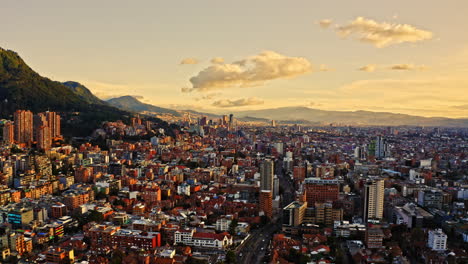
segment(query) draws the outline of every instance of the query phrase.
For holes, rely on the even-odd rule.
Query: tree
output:
[[[126,206],[125,202],[123,200],[119,199],[115,199],[113,203],[114,206],[119,206],[119,205],[124,207],[125,206]]]
[[[424,241],[424,236],[425,238],[424,231],[420,228],[413,228],[415,229],[411,230],[411,241],[412,239],[413,243],[415,242],[420,242]]]
[[[98,200],[105,199],[107,198],[107,194],[102,190],[102,191],[97,192],[95,199]]]
[[[99,223],[103,221],[104,219],[103,220],[103,215],[97,211],[95,210],[91,210],[87,218],[88,221],[91,222],[97,222]]]
[[[10,149],[11,154],[12,153],[22,153],[22,150],[20,149],[15,145]]]
[[[122,251],[118,249],[113,252],[112,257],[109,263],[112,264],[121,264],[124,257],[125,257],[125,253]]]
[[[227,252],[226,257],[226,264],[236,264],[237,262],[237,258],[235,253],[231,250]]]
[[[229,228],[229,232],[232,236],[233,235],[236,233],[235,230],[238,224],[238,220],[237,219],[233,219],[230,224]]]
[[[305,264],[311,261],[311,258],[301,253],[295,249],[293,248],[292,247],[289,251],[289,254],[285,259],[296,264]]]
[[[339,246],[336,250],[335,259],[335,264],[339,264],[343,263],[343,259],[344,255],[342,250]]]
[[[202,260],[194,258],[191,256],[189,256],[186,261],[185,263],[188,264],[207,264],[209,263],[205,260]]]

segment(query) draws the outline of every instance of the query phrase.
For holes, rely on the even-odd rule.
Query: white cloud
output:
[[[389,69],[394,70],[425,70],[428,68],[424,65],[420,65],[408,64],[396,64],[391,66],[390,65]]]
[[[211,100],[221,95],[221,93],[212,93],[210,94],[209,94],[202,96],[198,98],[195,98],[196,101]]]
[[[180,65],[194,65],[199,63],[199,61],[195,58],[187,58],[183,59],[180,63]]]
[[[327,65],[323,64],[322,63],[319,67],[319,71],[323,72],[334,71],[334,70],[333,68],[329,68]]]
[[[358,69],[360,71],[370,72],[374,72],[376,69],[376,65],[374,64],[369,64],[367,65],[366,65]]]
[[[408,64],[402,63],[404,64],[395,64],[386,66],[384,65],[369,64],[359,68],[358,70],[368,72],[373,72],[377,70],[378,69],[384,69],[400,71],[414,71],[418,70],[422,71],[423,70],[427,70],[428,68],[427,66],[423,65]]]
[[[383,22],[378,22],[374,20],[362,17],[358,17],[346,25],[337,27],[336,29],[338,34],[343,37],[347,37],[353,35],[357,37],[360,41],[372,44],[377,47],[381,48],[392,45],[408,42],[416,42],[430,39],[434,36],[432,32],[420,29],[408,24],[399,24]]]
[[[214,58],[213,58],[209,61],[213,64],[223,64],[224,62],[224,58],[220,57],[216,57]]]
[[[212,103],[212,106],[225,108],[236,107],[248,106],[255,105],[259,105],[264,104],[264,101],[260,99],[253,97],[249,97],[251,98],[245,98],[230,100],[232,99],[224,99],[216,101]]]
[[[187,87],[183,87],[182,89],[181,87],[181,92],[184,93],[188,93],[192,91],[192,89]]]
[[[271,51],[264,51],[257,55],[249,57],[245,59],[231,63],[219,64],[212,65],[206,68],[190,79],[192,86],[191,91],[206,91],[223,88],[232,87],[248,87],[262,85],[266,82],[271,80],[278,79],[292,78],[312,71],[312,65],[307,59],[300,57],[290,57]],[[186,88],[184,91],[188,91]]]
[[[322,20],[321,20],[317,23],[323,28],[328,28],[333,22],[332,20],[328,19],[324,19]]]
[[[377,79],[375,80],[361,80],[355,81],[349,84],[342,87],[342,89],[349,91],[356,92],[356,91],[363,92],[375,92],[379,93],[385,91],[388,93],[392,92],[397,94],[401,94],[401,92],[410,93],[419,93],[425,91],[430,92],[434,86],[439,85],[442,83],[447,84],[439,80],[426,79],[428,80],[420,79],[403,80],[397,79]]]

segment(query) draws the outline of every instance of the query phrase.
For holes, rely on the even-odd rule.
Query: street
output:
[[[271,222],[260,228],[252,232],[250,237],[240,248],[238,256],[238,263],[247,263],[256,264],[261,263],[268,250],[268,247],[274,234],[280,230],[282,225],[282,215],[280,210],[279,215],[274,216]],[[284,175],[282,171],[282,162],[280,160],[275,163],[275,172],[278,177],[283,190],[281,207],[284,207],[293,201],[295,196],[295,190],[292,181],[288,175]]]

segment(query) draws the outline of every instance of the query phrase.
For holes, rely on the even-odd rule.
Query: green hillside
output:
[[[0,118],[11,119],[14,112],[18,109],[25,109],[33,111],[35,113],[49,110],[52,111],[60,112],[64,121],[62,122],[63,132],[66,136],[88,136],[92,131],[100,126],[103,121],[127,120],[132,114],[126,111],[115,108],[102,101],[95,96],[85,87],[78,83],[68,82],[65,85],[59,82],[51,80],[45,77],[41,76],[28,66],[16,52],[0,48]],[[158,119],[152,119],[156,122],[160,122],[161,127],[168,127],[166,123]]]

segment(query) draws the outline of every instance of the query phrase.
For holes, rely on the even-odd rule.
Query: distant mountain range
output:
[[[322,125],[332,124],[343,125],[384,126],[435,126],[458,127],[468,127],[468,119],[454,119],[442,117],[425,117],[383,112],[361,111],[331,111],[308,108],[309,107],[283,107],[277,108],[257,110],[225,112],[228,114],[232,113],[239,120],[244,122],[269,123],[273,120],[285,124]],[[124,96],[106,101],[117,108],[137,112],[141,112],[146,111],[156,113],[171,114],[178,117],[185,113],[189,113],[194,116],[206,116],[210,119],[218,119],[223,115],[211,113],[205,113],[192,110],[173,110],[143,103],[131,96]]]
[[[146,112],[166,114],[171,114],[175,116],[180,116],[181,114],[175,110],[159,107],[149,104],[143,103],[133,96],[124,96],[120,97],[114,98],[106,101],[111,105],[120,109],[138,113],[141,112]]]
[[[401,114],[382,112],[360,111],[330,111],[314,109],[306,107],[283,107],[279,108],[247,111],[242,111],[234,113],[237,117],[247,117],[262,118],[270,120],[275,120],[281,122],[311,124],[329,124],[331,123],[345,125],[358,125],[381,126],[439,126],[462,127],[468,127],[468,119],[455,119],[440,117],[424,117]]]
[[[202,113],[191,110],[181,111],[164,108],[144,103],[132,96],[124,96],[111,99],[106,102],[99,99],[87,88],[80,83],[69,81],[62,83],[41,76],[29,67],[16,52],[0,48],[0,118],[10,118],[12,113],[17,109],[27,109],[37,112],[49,110],[63,112],[79,112],[79,118],[82,122],[78,128],[82,129],[95,127],[105,120],[111,121],[131,116],[131,112],[147,112],[159,114],[167,114],[179,117],[188,112],[198,116],[205,115],[213,119],[220,118],[219,114]],[[247,122],[261,122],[268,123],[272,120],[282,123],[295,123],[316,125],[321,124],[360,125],[389,126],[435,126],[468,127],[468,119],[455,119],[440,117],[424,117],[382,112],[360,111],[329,111],[314,109],[306,107],[284,107],[259,110],[226,112],[227,114],[233,113],[237,119]],[[78,129],[70,128],[72,133],[79,133]]]

